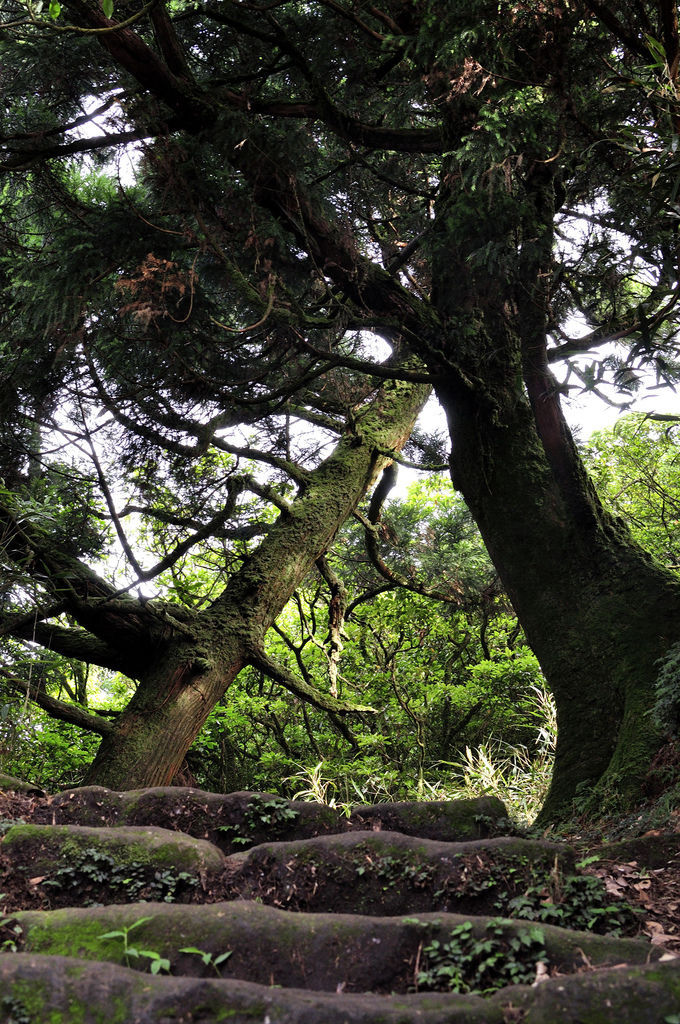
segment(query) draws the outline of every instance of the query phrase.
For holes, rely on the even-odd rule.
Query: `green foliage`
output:
[[[229,690],[228,702],[215,709],[189,755],[198,782],[210,788],[274,790],[293,796],[346,807],[351,803],[393,799],[444,798],[466,787],[465,751],[497,735],[510,744],[524,743],[524,759],[541,764],[543,776],[548,770],[542,733],[544,716],[536,701],[545,699],[540,671],[501,595],[496,595],[490,563],[467,511],[446,480],[439,478],[410,486],[406,497],[391,501],[382,513],[384,558],[409,580],[425,581],[456,596],[455,604],[444,604],[402,588],[391,588],[364,601],[383,581],[369,561],[356,527],[346,526],[329,558],[348,590],[338,692],[379,709],[379,715],[355,720],[343,735],[331,717],[312,708],[301,709],[300,702],[250,670],[242,673]],[[319,688],[327,687],[329,593],[323,581],[313,575],[284,611],[268,641],[268,651],[292,670],[303,673]],[[459,608],[459,595],[464,594],[464,611]],[[518,797],[527,774],[515,788]]]
[[[680,565],[680,450],[677,439],[679,429],[674,423],[662,424],[636,413],[619,418],[615,427],[595,433],[583,449],[586,463],[600,495],[608,507],[625,521],[634,538],[663,564],[677,569]]]
[[[653,716],[657,725],[662,731],[677,736],[680,729],[680,642],[670,647],[666,655],[659,663],[659,671],[656,683],[656,696],[653,711]]]
[[[590,931],[617,936],[635,929],[638,918],[635,910],[626,902],[612,902],[600,878],[590,875],[553,875],[545,884],[529,886],[524,893],[503,903],[503,910],[514,918],[525,918],[576,930]]]
[[[149,961],[150,974],[170,973],[170,961],[155,951],[140,949],[129,944],[128,937],[132,931],[154,918],[148,917],[142,917],[129,926],[124,926],[119,930],[111,931],[98,936],[101,941],[116,939],[122,939],[122,951],[126,966],[133,966],[133,962],[143,958]]]
[[[0,952],[16,952],[23,932],[22,926],[16,920],[12,915],[7,917],[0,917]],[[0,892],[0,901],[4,899],[6,894]]]
[[[297,820],[299,816],[299,812],[288,804],[287,800],[277,797],[264,798],[256,794],[251,797],[246,807],[242,821],[238,824],[218,826],[218,830],[228,836],[231,843],[237,845],[250,845],[253,841],[253,835],[264,830],[267,835],[268,839],[274,839],[278,834]]]
[[[91,847],[77,852],[69,865],[59,868],[42,882],[43,887],[59,892],[76,890],[85,895],[83,905],[97,904],[102,890],[106,890],[111,899],[132,902],[143,900],[173,902],[188,890],[196,886],[197,880],[188,872],[177,872],[170,869],[160,870],[139,862],[117,863],[114,857],[104,851]]]
[[[181,947],[179,952],[191,954],[198,956],[203,964],[212,968],[218,977],[221,977],[220,965],[226,962],[226,960],[232,956],[233,950],[225,951],[217,955],[211,953],[200,949],[196,947]]]
[[[95,753],[99,740],[94,734],[85,733],[74,725],[51,718],[47,713],[12,694],[3,694],[2,680],[0,679],[0,698],[3,702],[0,708],[0,763],[3,771],[33,783],[48,792],[56,792],[80,784],[85,770]],[[53,678],[58,686],[58,673]]]
[[[406,885],[416,889],[425,888],[435,873],[434,866],[426,864],[410,864],[404,857],[387,855],[376,857],[372,855],[368,858],[369,864],[360,864],[355,868],[358,877],[368,874],[379,881],[383,892],[387,892],[396,888]]]
[[[16,824],[25,824],[24,819],[20,818],[14,819],[10,819],[0,818],[0,837],[11,828]]]
[[[3,1017],[8,1024],[33,1024],[34,1018],[21,1000],[4,994],[0,999],[0,1008],[3,1012]]]
[[[508,985],[519,984],[531,984],[535,979],[539,962],[547,966],[549,960],[545,947],[544,932],[537,926],[515,933],[509,932],[505,922],[499,919],[488,922],[484,937],[475,937],[472,922],[466,922],[453,928],[447,941],[433,940],[423,947],[421,966],[416,978],[416,989],[423,991],[449,991],[459,993],[487,994]]]

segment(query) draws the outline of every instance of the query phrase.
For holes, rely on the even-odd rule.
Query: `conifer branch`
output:
[[[304,701],[311,704],[321,710],[336,714],[363,713],[378,714],[377,710],[369,706],[357,705],[347,701],[339,700],[322,692],[292,673],[284,666],[267,655],[260,647],[251,649],[247,658],[247,663],[259,669],[276,682]]]

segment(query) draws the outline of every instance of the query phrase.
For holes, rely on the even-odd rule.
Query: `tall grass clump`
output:
[[[449,798],[494,795],[505,803],[510,817],[523,825],[530,825],[539,813],[546,796],[552,773],[557,732],[556,711],[553,697],[544,687],[534,686],[530,704],[537,731],[534,749],[530,751],[525,745],[512,745],[493,738],[473,749],[466,747],[465,755],[457,761],[446,763],[454,771],[454,777],[447,787]]]

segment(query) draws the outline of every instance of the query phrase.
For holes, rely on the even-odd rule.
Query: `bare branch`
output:
[[[270,678],[302,700],[322,710],[336,714],[362,713],[379,714],[377,710],[369,706],[357,705],[347,701],[339,700],[322,692],[292,673],[284,666],[270,657],[260,648],[252,648],[247,658],[247,663],[261,670]]]
[[[97,733],[102,736],[109,736],[113,731],[113,725],[105,719],[87,712],[76,705],[72,705],[52,697],[41,691],[35,689],[28,684],[0,666],[0,676],[12,687],[18,690],[43,709],[53,718],[75,725],[84,730]]]

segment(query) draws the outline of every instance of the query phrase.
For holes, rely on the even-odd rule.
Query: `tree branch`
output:
[[[75,725],[84,730],[96,733],[104,737],[110,735],[113,730],[113,725],[105,719],[87,712],[76,705],[72,705],[52,697],[41,691],[37,691],[28,684],[0,666],[0,675],[9,685],[18,690],[43,709],[53,718]]]
[[[72,142],[43,147],[37,147],[15,150],[15,155],[8,158],[0,164],[0,170],[24,170],[37,161],[84,153],[127,144],[151,137],[151,133],[147,130],[138,129],[118,133],[114,135],[104,135],[93,138],[76,140]],[[67,126],[62,130],[67,131]]]
[[[458,587],[455,593],[438,590],[409,579],[387,565],[381,555],[379,549],[379,542],[380,532],[378,527],[356,510],[353,516],[363,525],[367,552],[371,563],[381,576],[389,582],[392,586],[402,588],[427,597],[460,607],[463,603],[463,591]]]
[[[260,648],[252,648],[246,660],[251,665],[261,670],[270,678],[302,700],[321,710],[337,714],[360,713],[379,714],[377,710],[369,706],[357,705],[347,701],[338,700],[320,691],[293,674],[284,666],[270,657]]]

